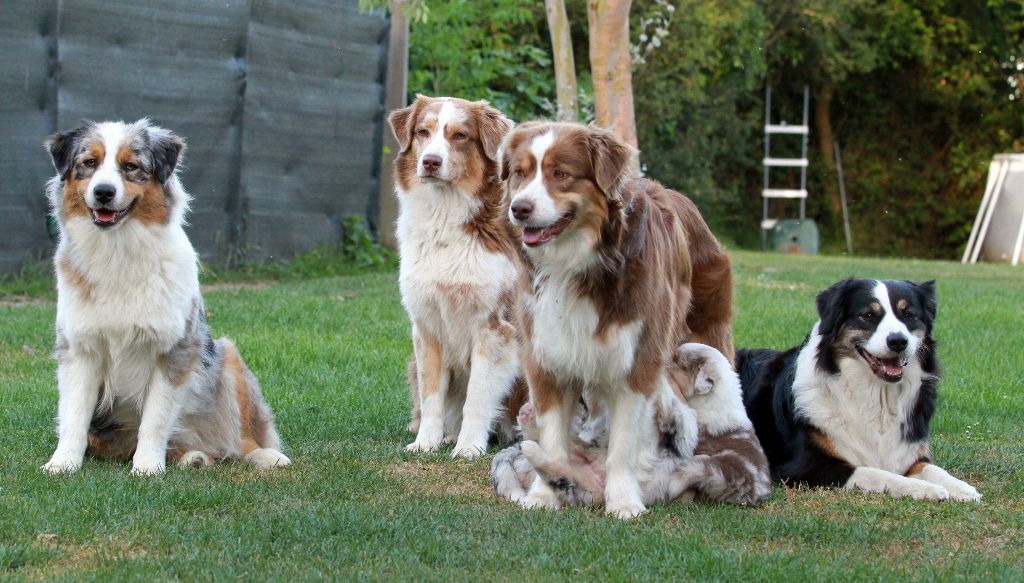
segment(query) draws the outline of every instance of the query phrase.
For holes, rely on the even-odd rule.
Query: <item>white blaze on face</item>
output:
[[[97,131],[104,150],[104,158],[100,161],[89,182],[86,193],[86,204],[93,209],[104,207],[115,210],[121,210],[127,206],[129,201],[126,200],[125,185],[120,170],[117,158],[125,137],[123,125],[118,123],[104,123],[97,126]],[[98,202],[95,193],[95,188],[100,184],[112,186],[117,191],[112,201],[105,203]]]
[[[893,334],[901,335],[907,339],[908,343],[905,354],[914,354],[918,347],[918,338],[910,332],[906,325],[896,317],[896,311],[891,301],[887,286],[882,282],[877,282],[874,291],[874,295],[884,311],[884,315],[878,323],[874,332],[864,347],[871,355],[878,357],[887,357],[893,355],[893,351],[889,348],[887,340]]]
[[[509,215],[512,223],[518,226],[545,227],[558,221],[561,217],[554,200],[548,191],[544,182],[543,161],[547,151],[553,145],[555,136],[552,130],[538,136],[534,137],[530,145],[530,152],[536,162],[534,175],[525,179],[530,181],[516,193],[512,200],[512,205],[517,201],[525,200],[533,204],[533,210],[529,218],[524,221],[518,221],[512,214],[510,209]]]
[[[438,156],[441,160],[441,167],[436,177],[446,181],[453,181],[455,172],[452,163],[451,144],[447,138],[447,125],[455,123],[466,123],[467,115],[465,111],[457,106],[449,100],[445,100],[436,116],[435,126],[428,142],[420,152],[417,162],[417,175],[422,178],[427,176],[423,163],[424,158],[429,155]]]

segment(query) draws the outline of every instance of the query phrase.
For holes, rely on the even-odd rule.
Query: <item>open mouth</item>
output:
[[[94,224],[102,228],[110,228],[117,224],[132,211],[138,199],[136,198],[125,208],[119,211],[105,208],[95,209],[90,209],[92,214],[92,220]]]
[[[884,381],[889,382],[897,382],[902,379],[904,368],[909,362],[909,357],[905,356],[901,356],[889,358],[879,358],[872,355],[862,348],[858,347],[857,349],[859,353],[869,365],[874,374]]]
[[[535,247],[543,245],[562,232],[570,225],[575,218],[575,210],[570,210],[557,221],[549,226],[541,228],[535,227],[524,227],[522,238],[524,244],[530,247]]]

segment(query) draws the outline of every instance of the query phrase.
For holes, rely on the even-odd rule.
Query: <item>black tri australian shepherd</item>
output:
[[[931,334],[937,308],[934,282],[886,281],[848,279],[835,284],[817,296],[819,319],[801,346],[782,352],[767,349],[739,350],[737,360],[747,412],[768,458],[774,478],[788,483],[863,490],[919,499],[981,501],[976,489],[931,463],[929,423],[935,409],[940,371]]]

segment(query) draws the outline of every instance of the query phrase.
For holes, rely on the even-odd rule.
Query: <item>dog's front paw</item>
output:
[[[454,458],[476,459],[486,452],[486,444],[466,443],[460,442],[456,444],[451,456]]]
[[[634,518],[644,514],[647,510],[643,503],[638,500],[627,500],[614,503],[608,503],[606,510],[606,515],[613,516],[620,519],[626,520]]]
[[[417,438],[414,442],[406,446],[406,451],[413,452],[427,452],[435,450],[443,442],[443,438],[431,439]]]
[[[982,495],[974,487],[962,481],[957,480],[957,483],[945,484],[945,487],[949,494],[949,499],[958,501],[973,502],[982,502]]]
[[[52,475],[65,474],[72,474],[78,471],[81,466],[81,459],[67,456],[59,456],[55,454],[47,463],[41,466],[41,469]]]
[[[916,500],[925,500],[938,501],[947,500],[950,496],[949,491],[944,487],[919,480],[920,484],[916,484],[905,493]]]
[[[165,468],[164,464],[155,464],[153,465],[134,465],[129,473],[133,476],[154,476],[162,474],[164,472]]]

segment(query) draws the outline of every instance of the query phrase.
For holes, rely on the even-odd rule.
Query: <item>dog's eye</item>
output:
[[[862,318],[867,321],[872,321],[876,319],[877,317],[876,313],[872,311],[866,311],[861,314],[861,318]]]
[[[422,128],[416,131],[418,137],[428,137],[430,136],[430,132],[427,128]]]
[[[553,177],[556,179],[560,179],[558,180],[564,179],[569,177],[568,173],[565,172],[559,169],[555,169],[553,172]]]
[[[87,168],[95,168],[97,165],[97,160],[94,158],[88,158],[81,163]]]
[[[133,172],[138,171],[139,167],[138,165],[134,163],[128,162],[123,165],[123,170],[126,172]]]
[[[465,133],[461,132],[457,132],[453,134],[451,139],[457,141],[461,141],[467,139],[468,136]]]

